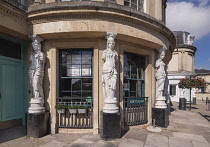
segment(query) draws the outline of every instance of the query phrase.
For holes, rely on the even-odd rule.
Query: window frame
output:
[[[76,48],[73,48],[69,49],[59,49],[59,97],[65,99],[70,99],[81,100],[82,103],[82,100],[86,100],[86,98],[90,97],[90,96],[86,97],[82,97],[84,96],[82,95],[84,92],[88,92],[92,93],[91,96],[91,98],[93,98],[93,73],[94,74],[93,70],[93,66],[94,56],[93,54],[94,52],[92,48],[80,48],[74,49]],[[68,52],[70,55],[71,51],[73,53],[75,51],[80,51],[80,56],[81,61],[79,65],[81,66],[80,71],[80,75],[78,76],[68,76],[67,73],[66,74],[66,76],[63,76],[62,73],[62,68],[63,64],[67,64],[65,65],[67,66],[68,64],[66,59],[66,63],[63,63],[62,54],[64,52]],[[84,52],[85,51],[90,51],[91,55],[91,63],[87,64],[82,64],[83,59],[82,56],[82,52]],[[83,65],[91,65],[91,76],[82,76],[82,70]],[[69,83],[71,88],[71,90],[63,90],[62,86],[62,80],[65,79],[70,79],[71,83]],[[80,90],[72,90],[72,79],[80,79]],[[83,90],[83,82],[81,82],[85,79],[91,79],[91,90]],[[73,93],[76,93],[74,92],[79,92],[81,93],[80,96],[76,97],[73,97]],[[70,93],[71,93],[70,96],[63,96],[63,92]],[[72,59],[71,62],[69,65],[78,65],[76,64],[72,64]],[[66,67],[66,73],[67,72],[67,69]]]
[[[170,96],[176,96],[177,93],[176,88],[177,85],[174,84],[171,84],[169,85],[169,94]],[[173,86],[175,89],[172,88],[172,91],[171,91],[171,86]],[[175,92],[175,94],[173,92]],[[171,92],[172,92],[172,93]]]
[[[124,52],[124,69],[123,74],[124,72],[123,79],[124,77],[123,88],[123,92],[124,98],[133,97],[144,97],[145,95],[145,77],[146,61],[146,57],[138,54],[128,52]],[[142,67],[141,65],[136,66],[136,71],[137,75],[136,78],[132,78],[131,74],[132,70],[131,68],[134,66],[130,65],[129,66],[129,78],[125,78],[125,57],[126,53],[127,55],[136,56],[137,59],[141,59],[141,61],[137,60],[142,63]],[[136,81],[136,86],[137,91],[132,91],[131,88],[131,82],[134,82],[132,81]],[[125,82],[127,80],[128,87],[127,89],[129,90],[125,90],[125,86],[124,88]],[[139,84],[141,85],[140,88],[142,90],[138,91],[139,87],[138,88],[138,83],[137,83],[138,81],[142,82]],[[139,73],[138,72],[140,68],[141,72],[141,77],[139,77]],[[136,93],[135,96],[131,96],[131,93]],[[137,95],[140,93],[140,96]]]

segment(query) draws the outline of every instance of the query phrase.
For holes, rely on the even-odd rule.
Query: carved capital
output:
[[[28,37],[31,38],[33,42],[39,43],[39,44],[43,41],[45,40],[41,37],[35,34]]]

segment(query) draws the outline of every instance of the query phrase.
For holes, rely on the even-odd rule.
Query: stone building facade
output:
[[[62,132],[88,132],[99,133],[102,124],[101,115],[104,105],[104,100],[102,80],[102,67],[103,65],[102,54],[106,47],[107,41],[105,37],[108,31],[116,34],[114,48],[118,55],[118,59],[116,63],[117,78],[116,89],[116,97],[118,101],[119,111],[121,118],[121,130],[125,129],[125,97],[148,97],[148,112],[145,114],[148,119],[147,123],[151,123],[152,107],[154,107],[156,94],[155,79],[155,63],[158,58],[158,50],[165,48],[165,54],[163,61],[168,64],[172,57],[172,53],[175,47],[175,36],[165,25],[165,14],[166,0],[142,0],[135,2],[119,0],[97,1],[72,1],[42,0],[14,2],[6,0],[0,1],[0,15],[1,19],[0,26],[0,37],[5,45],[10,44],[11,49],[10,53],[16,53],[15,58],[2,52],[0,60],[0,70],[2,70],[1,78],[6,80],[0,85],[1,90],[11,93],[10,100],[0,99],[5,102],[0,107],[3,110],[0,119],[0,124],[12,124],[7,126],[8,128],[14,124],[24,124],[25,118],[32,95],[32,90],[28,76],[28,69],[31,63],[29,59],[32,51],[31,40],[28,36],[36,35],[42,38],[41,46],[41,50],[45,55],[45,63],[43,83],[44,101],[45,110],[50,112],[50,123],[51,133]],[[80,114],[71,116],[68,112],[68,118],[56,112],[55,105],[59,103],[74,105],[78,104],[87,106],[89,110],[88,115],[82,118]],[[17,85],[12,89],[6,90],[2,88],[6,81],[10,80],[10,85]],[[90,123],[93,125],[88,129],[84,127]],[[185,48],[184,50],[194,53],[192,49]],[[19,73],[14,73],[16,67],[19,67]],[[78,124],[83,124],[83,127],[77,128]],[[70,127],[71,121],[74,121],[74,125]],[[9,110],[10,106],[14,109]],[[4,93],[4,97],[8,96]],[[19,112],[18,116],[15,112]],[[188,70],[193,72],[193,69]]]
[[[168,91],[169,89],[169,94],[171,101],[174,101],[179,102],[179,98],[181,97],[181,90],[178,86],[180,79],[188,77],[192,77],[192,78],[196,76],[195,73],[195,53],[197,49],[193,44],[194,36],[191,36],[190,33],[181,31],[174,31],[177,41],[177,46],[174,50],[171,61],[169,62],[168,67],[168,74],[169,84]],[[188,103],[190,100],[190,93],[189,89],[184,89],[184,95]],[[191,98],[195,97],[195,89],[192,89],[191,94]]]

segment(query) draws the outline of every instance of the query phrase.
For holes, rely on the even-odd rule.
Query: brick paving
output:
[[[196,105],[192,105],[192,110],[178,110],[178,103],[173,103],[173,110],[170,116],[170,126],[167,128],[162,128],[162,132],[156,133],[149,132],[145,129],[147,125],[142,125],[130,127],[130,129],[122,138],[118,139],[110,140],[106,141],[101,139],[99,135],[87,134],[62,134],[48,135],[44,137],[37,139],[25,136],[25,129],[23,126],[19,127],[2,130],[0,130],[0,147],[210,147],[210,111],[207,111],[207,105],[202,101],[198,101]]]

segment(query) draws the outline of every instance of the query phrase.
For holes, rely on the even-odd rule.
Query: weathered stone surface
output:
[[[203,142],[207,142],[205,138],[204,137],[200,135],[191,134],[185,133],[175,132],[173,133],[174,137],[184,139],[195,141]]]
[[[194,146],[195,147],[210,147],[210,144],[208,143],[200,142],[192,141],[192,143]]]
[[[41,147],[64,147],[66,144],[62,142],[54,140],[53,140],[49,142],[40,146]]]
[[[170,138],[169,139],[169,146],[172,147],[193,147],[193,145],[190,140],[186,140],[178,138],[172,137]]]
[[[156,146],[161,147],[168,147],[168,137],[160,135],[154,134],[149,134],[147,137],[147,139],[145,144],[148,145]]]
[[[80,138],[78,139],[66,146],[67,147],[78,147],[76,146],[81,147],[91,147],[95,142],[87,140]]]
[[[127,140],[123,140],[119,145],[119,147],[143,147],[144,146],[144,142],[132,139],[125,139]]]

